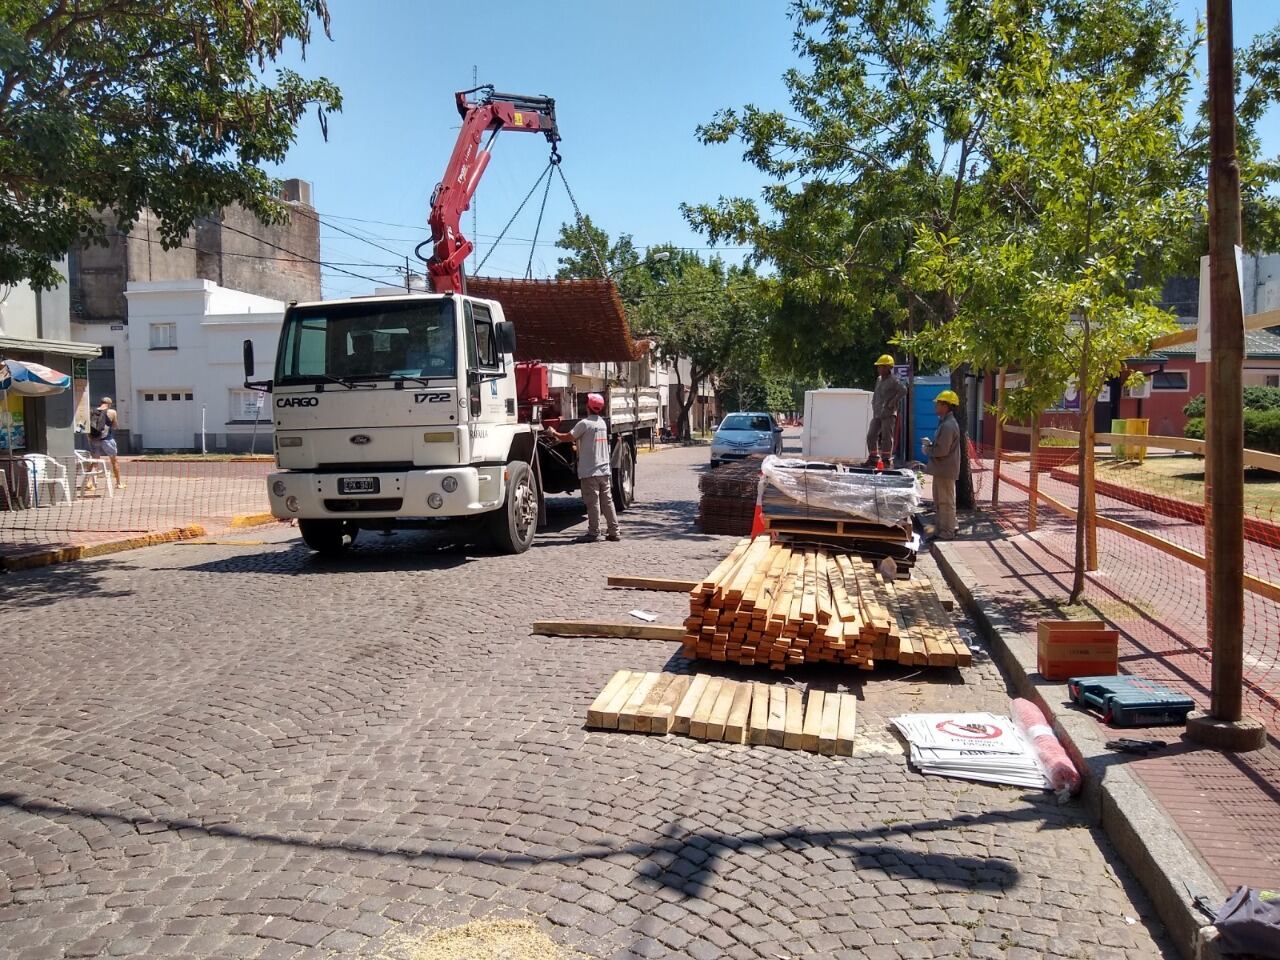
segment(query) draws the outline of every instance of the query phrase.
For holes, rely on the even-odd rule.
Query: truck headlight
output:
[[[299,502],[296,496],[290,496],[285,499],[285,505],[288,510],[295,513],[299,511],[300,507]]]
[[[279,447],[301,447],[303,443],[303,438],[296,436],[280,436],[277,441]]]
[[[458,482],[456,478],[452,476],[446,476],[442,481],[441,486],[446,493],[452,493],[456,491],[458,487]]]
[[[286,492],[286,484],[281,480],[277,480],[272,483],[271,489],[274,495],[278,497],[284,496]]]
[[[432,492],[427,499],[428,506],[432,509],[440,509],[443,505],[444,501],[440,494]]]

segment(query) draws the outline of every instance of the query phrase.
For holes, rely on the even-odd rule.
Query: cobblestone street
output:
[[[972,669],[921,672],[895,667],[868,674],[810,668],[787,676],[805,684],[848,685],[860,697],[855,758],[584,730],[585,709],[616,669],[691,670],[670,642],[530,637],[529,622],[547,617],[621,619],[640,606],[675,624],[687,613],[687,596],[607,590],[607,574],[701,577],[724,556],[733,540],[695,532],[697,473],[708,450],[682,447],[640,457],[636,507],[623,516],[623,543],[570,544],[584,530],[579,500],[556,500],[550,530],[522,557],[445,546],[423,534],[362,535],[356,549],[339,563],[315,561],[290,529],[270,528],[266,545],[169,545],[3,577],[3,694],[0,727],[0,955],[25,960],[103,956],[267,958],[403,957],[408,938],[480,917],[529,918],[566,950],[590,957],[1135,958],[1174,957],[1135,882],[1077,807],[1016,789],[921,777],[910,770],[886,719],[901,712],[972,708],[1008,713],[1008,691],[995,665],[978,649]],[[715,673],[781,682],[780,678],[716,667]],[[945,590],[931,561],[918,567]]]

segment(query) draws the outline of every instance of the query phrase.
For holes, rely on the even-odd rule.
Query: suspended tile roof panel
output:
[[[499,301],[506,317],[516,328],[516,360],[576,363],[625,362],[638,359],[642,352],[641,345],[633,340],[622,302],[612,281],[600,279],[552,280],[524,280],[486,277],[467,277],[466,286],[468,295]]]

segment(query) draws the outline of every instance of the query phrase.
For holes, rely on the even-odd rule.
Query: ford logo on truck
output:
[[[318,398],[313,396],[284,396],[276,398],[275,405],[279,408],[314,407],[318,405]]]

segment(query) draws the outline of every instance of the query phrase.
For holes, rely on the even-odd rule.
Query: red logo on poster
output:
[[[980,723],[970,724],[962,724],[947,720],[940,722],[936,725],[936,729],[945,734],[959,738],[975,740],[990,740],[999,738],[1003,732],[1000,728],[993,725]]]

